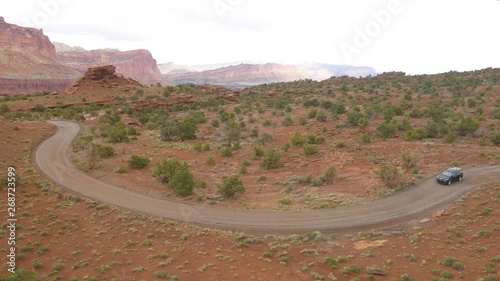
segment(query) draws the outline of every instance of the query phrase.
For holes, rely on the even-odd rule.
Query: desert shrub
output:
[[[445,135],[444,140],[445,143],[451,143],[455,142],[456,138],[455,134],[451,133],[449,133]]]
[[[232,149],[239,149],[240,145],[241,133],[241,129],[240,125],[236,122],[232,120],[231,120],[227,122],[226,121],[224,129],[226,144],[227,148]]]
[[[316,120],[320,122],[326,122],[327,120],[327,114],[323,111],[318,111],[318,113],[316,115]]]
[[[395,136],[397,131],[397,127],[394,125],[390,123],[382,123],[377,129],[377,131],[380,137],[383,139],[391,138]]]
[[[129,141],[126,127],[124,123],[120,122],[113,126],[111,130],[109,130],[108,136],[110,142],[115,143],[127,142]]]
[[[399,161],[402,168],[407,169],[411,169],[415,167],[416,167],[416,158],[408,153],[404,152],[399,155]]]
[[[190,170],[186,169],[180,169],[175,172],[175,173],[171,179],[168,183],[169,187],[171,187],[174,191],[174,193],[178,196],[186,196],[190,194],[191,194],[195,184],[193,178],[193,174],[188,171]]]
[[[40,104],[36,104],[33,109],[33,110],[37,112],[41,112],[45,111],[46,108],[44,108],[46,107]]]
[[[233,155],[232,150],[229,148],[228,147],[224,147],[221,151],[221,156],[224,157],[232,157]]]
[[[309,119],[317,118],[316,117],[318,111],[316,109],[312,109],[314,110],[309,111],[308,116]]]
[[[269,134],[266,133],[262,134],[259,138],[260,142],[263,143],[269,142],[273,140],[273,136]]]
[[[4,115],[10,112],[10,110],[9,106],[5,104],[1,104],[0,107],[0,115]]]
[[[338,115],[346,113],[346,109],[344,104],[341,102],[337,102],[339,103],[334,103],[331,109],[332,113]]]
[[[337,141],[336,143],[335,141],[334,147],[337,148],[343,148],[347,147],[347,143],[344,141]]]
[[[260,142],[254,142],[252,146],[253,146],[253,153],[255,157],[260,157],[264,156],[265,152],[265,150],[263,146]]]
[[[287,142],[282,145],[282,149],[286,152],[287,151],[291,148],[291,144],[288,142]]]
[[[332,102],[328,100],[324,101],[322,101],[320,105],[322,108],[327,109],[331,109],[333,106],[333,102]]]
[[[426,128],[428,131],[428,137],[433,138],[440,138],[444,136],[450,132],[449,127],[444,123],[438,123],[434,121],[429,121],[426,127]]]
[[[169,158],[171,159],[165,159],[155,165],[153,172],[153,176],[158,178],[161,183],[168,183],[173,177],[177,171],[184,169],[184,170],[188,170],[188,166],[187,163],[181,163],[178,159],[174,158]],[[206,160],[210,159],[211,155],[210,157]],[[213,160],[213,156],[211,159]]]
[[[493,118],[499,120],[500,120],[500,108],[496,108],[492,113]]]
[[[209,166],[215,165],[215,160],[213,156],[209,156],[205,161],[206,166],[207,165],[211,165]]]
[[[110,146],[92,143],[89,145],[93,146],[93,149],[96,149],[100,158],[109,158],[117,154],[114,148]]]
[[[128,167],[131,169],[137,170],[142,169],[146,167],[150,160],[147,158],[136,155],[132,155],[128,160]]]
[[[282,153],[275,149],[270,149],[266,151],[265,152],[260,164],[262,168],[268,170],[280,168],[284,165],[281,161]]]
[[[495,132],[490,135],[490,140],[493,144],[498,146],[499,144],[500,146],[500,132]]]
[[[291,117],[290,116],[286,116],[283,120],[281,124],[283,126],[289,126],[293,125],[293,121]]]
[[[234,197],[237,193],[244,193],[245,189],[241,181],[235,176],[232,176],[225,179],[224,180],[222,184],[218,186],[218,188],[217,193],[222,195],[222,196],[226,198],[230,198]]]
[[[170,119],[160,128],[160,136],[162,141],[171,141],[177,138],[181,141],[188,140],[196,138],[195,133],[197,131],[197,127],[196,123],[194,123],[188,120],[184,120],[180,121],[175,119]]]
[[[469,117],[465,118],[462,118],[456,128],[458,134],[464,136],[470,134],[471,134],[476,131],[479,127],[479,122],[476,120]]]
[[[302,146],[306,143],[306,139],[298,132],[297,131],[291,139],[291,144],[294,146]]]
[[[317,137],[314,135],[311,135],[307,136],[307,143],[310,144],[319,144],[324,143],[325,139],[324,137]]]
[[[335,166],[331,165],[332,166],[327,167],[321,179],[322,179],[323,182],[327,184],[331,184],[334,183],[337,178],[337,170]]]
[[[364,133],[361,139],[362,142],[366,144],[371,143],[371,137],[369,135],[365,134]]]
[[[407,141],[412,141],[421,140],[428,137],[429,135],[429,133],[427,129],[425,128],[418,128],[411,130],[407,130],[405,134],[404,140]]]
[[[17,269],[16,268],[15,273],[9,273],[4,275],[0,275],[0,280],[9,281],[45,281],[49,280],[48,276],[42,275],[37,274],[39,273],[31,272],[27,271],[23,269]],[[36,264],[34,261],[32,264],[35,269],[44,266],[39,262],[37,260]]]
[[[369,120],[367,115],[358,111],[351,111],[347,113],[347,123],[362,129],[364,128],[369,124]]]
[[[267,127],[272,126],[275,124],[271,121],[273,120],[265,120],[263,124],[263,126]]]
[[[400,177],[399,172],[397,167],[390,165],[382,165],[379,169],[378,173],[380,177],[385,183],[388,187],[396,187],[400,182]]]
[[[211,122],[211,124],[214,128],[218,128],[220,125],[220,124],[219,120],[215,119],[214,118]]]
[[[127,133],[129,134],[127,135],[134,136],[139,135],[138,130],[137,132],[136,128],[132,127],[129,127]]]
[[[194,151],[201,152],[203,151],[203,144],[198,142],[196,143],[194,143],[192,147]]]
[[[303,147],[304,154],[307,156],[315,154],[318,152],[318,147],[316,145],[312,144],[305,144]]]
[[[278,201],[280,203],[278,204],[285,205],[291,205],[292,203],[291,199],[287,197],[285,198],[283,198]]]

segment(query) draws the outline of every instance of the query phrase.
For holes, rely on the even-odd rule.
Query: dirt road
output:
[[[112,185],[94,178],[77,169],[72,163],[69,154],[70,146],[80,129],[78,124],[62,121],[50,121],[59,128],[56,133],[39,145],[33,155],[33,160],[39,171],[51,180],[57,185],[89,198],[144,214],[216,228],[257,233],[303,233],[317,230],[326,233],[367,230],[400,226],[410,219],[418,218],[431,211],[446,206],[464,194],[486,183],[500,181],[500,166],[474,167],[464,169],[464,181],[448,186],[438,185],[433,178],[427,179],[406,190],[384,198],[347,207],[309,211],[288,211],[266,210],[232,209],[184,204],[142,194]]]

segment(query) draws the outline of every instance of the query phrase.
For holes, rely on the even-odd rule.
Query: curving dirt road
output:
[[[428,212],[449,204],[464,194],[484,184],[500,180],[500,166],[476,167],[464,169],[464,181],[448,186],[438,185],[433,178],[421,181],[416,186],[381,199],[347,207],[309,211],[288,211],[266,210],[232,209],[191,205],[148,196],[103,182],[82,172],[72,164],[68,151],[73,140],[77,135],[80,128],[78,124],[64,121],[50,121],[59,128],[56,133],[38,146],[33,155],[34,161],[39,171],[58,185],[86,197],[144,214],[197,224],[214,228],[257,233],[301,233],[319,230],[324,233],[354,231],[397,226]]]

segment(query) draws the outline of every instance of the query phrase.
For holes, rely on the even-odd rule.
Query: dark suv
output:
[[[463,178],[463,173],[462,169],[456,167],[450,168],[445,171],[444,171],[435,178],[438,183],[450,185],[452,182],[461,181]]]

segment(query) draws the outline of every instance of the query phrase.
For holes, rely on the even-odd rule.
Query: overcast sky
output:
[[[453,70],[461,71],[500,66],[500,1],[494,0],[290,0],[175,0],[168,1],[138,0],[107,1],[102,0],[25,0],[21,1],[0,1],[0,14],[7,22],[19,25],[43,28],[45,34],[52,40],[87,49],[116,48],[121,50],[148,49],[159,63],[172,62],[180,64],[207,64],[237,61],[292,63],[314,62],[371,66],[379,72],[395,70],[401,70],[411,74],[435,73]]]

